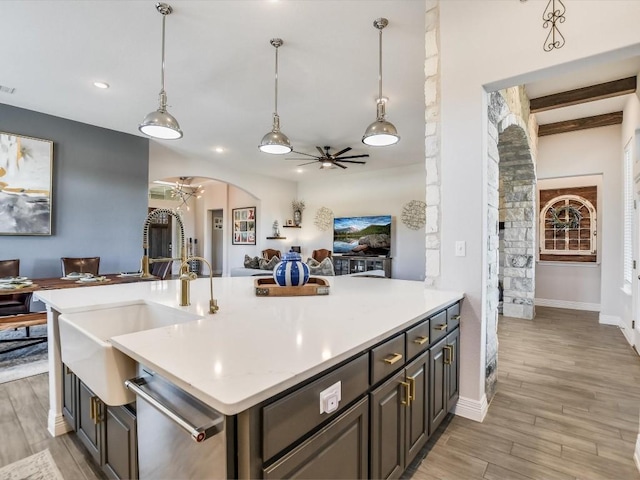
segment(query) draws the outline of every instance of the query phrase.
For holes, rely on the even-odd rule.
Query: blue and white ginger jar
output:
[[[302,262],[300,254],[296,252],[287,252],[284,256],[282,261],[277,264],[273,271],[273,277],[278,285],[283,286],[301,286],[307,283],[309,276],[309,269],[308,265]]]

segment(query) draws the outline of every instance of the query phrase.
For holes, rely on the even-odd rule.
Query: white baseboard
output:
[[[488,405],[486,395],[483,395],[480,401],[479,401],[464,397],[459,397],[458,401],[451,411],[456,415],[479,422],[483,422],[488,410]]]
[[[48,430],[52,437],[56,437],[64,434],[72,430],[72,429],[69,425],[64,418],[62,414],[55,414],[54,410],[49,410],[48,421]]]
[[[560,308],[579,310],[592,311],[600,311],[600,304],[592,303],[578,302],[559,300],[549,299],[535,298],[534,302],[536,306],[542,306]]]
[[[620,322],[620,323],[619,327],[628,343],[633,346],[635,344],[635,340],[634,338],[635,332],[629,328],[623,323],[625,322]]]
[[[599,323],[603,325],[608,325],[619,326],[622,324],[622,320],[620,317],[613,315],[605,315],[601,313],[599,316]]]
[[[633,458],[637,469],[640,471],[640,435],[638,435],[635,446],[635,450]]]

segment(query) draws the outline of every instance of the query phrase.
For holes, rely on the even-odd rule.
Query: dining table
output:
[[[31,293],[40,290],[45,290],[79,288],[90,286],[107,285],[129,283],[152,280],[159,280],[155,277],[143,278],[137,275],[108,274],[97,276],[100,280],[94,281],[82,281],[78,279],[62,277],[40,278],[34,278],[24,279],[32,282],[31,284],[9,289],[0,289],[0,295],[8,295],[18,293]]]

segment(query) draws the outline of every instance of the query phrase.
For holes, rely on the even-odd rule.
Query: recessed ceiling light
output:
[[[93,83],[94,86],[101,89],[107,89],[111,86],[108,83],[104,82],[97,81]]]
[[[298,173],[304,173],[304,169],[300,168],[299,168],[295,171]]]
[[[225,151],[223,147],[217,146],[219,147],[215,147],[214,149],[216,153],[224,153],[224,151]]]

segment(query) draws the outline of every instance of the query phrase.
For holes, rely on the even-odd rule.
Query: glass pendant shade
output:
[[[396,127],[385,118],[385,102],[382,95],[382,31],[388,24],[388,20],[384,18],[377,18],[372,25],[379,30],[379,91],[377,105],[377,119],[367,127],[362,138],[363,143],[370,146],[389,146],[397,143],[400,139]]]

